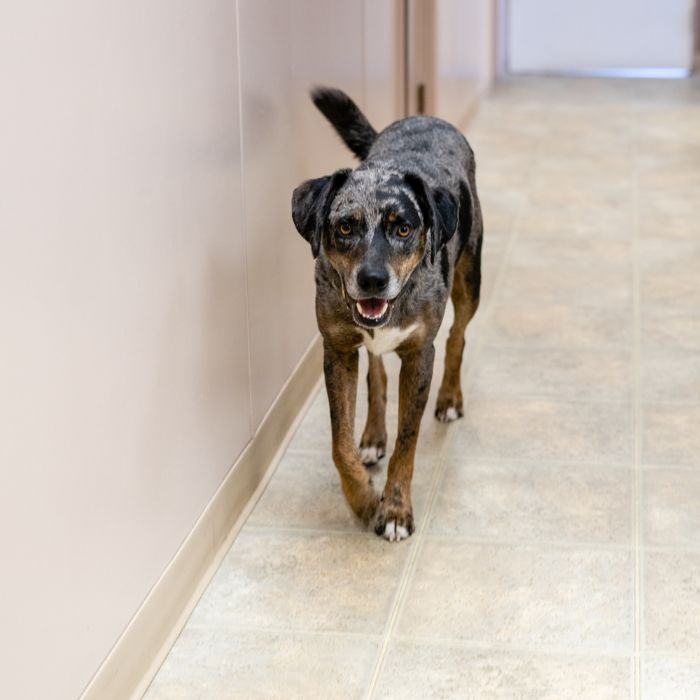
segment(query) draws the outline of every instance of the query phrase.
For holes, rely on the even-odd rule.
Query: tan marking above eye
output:
[[[397,214],[394,212],[390,212],[387,216],[388,221],[392,223],[396,221],[397,217]]]
[[[411,227],[407,224],[401,224],[397,229],[397,234],[401,237],[407,237],[411,232]]]

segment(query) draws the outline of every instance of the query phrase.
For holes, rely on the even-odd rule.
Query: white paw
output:
[[[447,423],[457,420],[460,416],[458,410],[454,407],[449,407],[443,411],[436,411],[436,417],[440,422]]]
[[[407,528],[401,525],[397,525],[395,520],[391,520],[386,523],[383,535],[385,539],[391,542],[398,541],[408,538],[410,534]]]
[[[375,465],[384,455],[384,451],[382,448],[374,446],[369,446],[360,448],[360,454],[362,463],[366,465]]]

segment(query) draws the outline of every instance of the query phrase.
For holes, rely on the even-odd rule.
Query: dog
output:
[[[315,260],[316,316],[324,347],[324,371],[331,416],[332,454],[346,499],[356,515],[368,526],[373,521],[375,532],[391,542],[405,539],[414,532],[411,486],[418,432],[430,389],[435,353],[433,342],[442,321],[448,297],[453,298],[454,320],[447,342],[444,374],[434,415],[446,423],[464,415],[460,376],[466,328],[479,306],[483,221],[476,187],[474,153],[464,136],[450,124],[435,117],[413,116],[396,121],[378,134],[351,98],[338,89],[316,88],[310,93],[314,103],[361,162],[356,169],[341,169],[330,175],[305,181],[292,192],[292,219],[297,230],[310,245]],[[387,438],[385,418],[387,377],[381,355],[394,350],[400,358],[398,432],[382,496],[377,495],[367,469],[385,455]],[[369,415],[358,449],[354,441],[354,431],[359,349],[363,344],[368,352]]]

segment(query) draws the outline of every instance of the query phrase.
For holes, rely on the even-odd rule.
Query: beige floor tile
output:
[[[486,649],[461,648],[457,646],[433,645],[420,641],[396,641],[391,645],[374,697],[383,699],[422,700],[426,699],[477,700],[516,698],[529,698],[541,700],[561,700],[565,697],[580,700],[629,699],[632,680],[630,659],[626,657],[602,657],[566,654],[543,654]]]
[[[451,638],[483,643],[585,648],[630,653],[633,647],[633,556],[629,551],[477,544],[427,540],[420,555],[398,626],[399,634],[429,638]]]
[[[565,237],[569,242],[581,238],[588,240],[600,238],[606,241],[620,240],[628,242],[632,240],[633,230],[633,208],[631,203],[625,206],[598,201],[584,205],[568,204],[543,208],[528,207],[519,222],[518,232],[525,237]]]
[[[644,541],[647,545],[692,547],[700,549],[700,470],[648,469],[643,472],[643,489],[642,504]]]
[[[670,404],[657,403],[643,405],[642,459],[645,464],[658,465],[672,465],[700,466],[700,405]]]
[[[700,552],[680,551],[652,551],[645,551],[644,558],[643,588],[644,594],[644,649],[648,651],[689,653],[700,656],[700,563]]]
[[[646,655],[642,660],[642,699],[647,700],[697,700],[700,696],[700,662],[698,658],[668,657],[653,655]]]
[[[534,209],[542,208],[571,206],[576,207],[592,207],[600,204],[611,206],[616,204],[623,207],[632,204],[633,191],[632,187],[626,184],[613,187],[596,188],[592,180],[586,188],[574,183],[565,183],[562,187],[544,183],[541,187],[531,189],[529,193],[529,201]],[[592,154],[595,158],[597,148],[592,148]],[[560,149],[556,148],[553,152],[555,153]]]
[[[632,313],[632,274],[615,268],[603,267],[595,271],[582,267],[542,265],[538,266],[526,266],[511,261],[504,275],[501,298],[504,303],[519,304],[526,300],[535,315],[543,306],[545,315],[552,306],[564,304],[580,308],[590,307],[608,309],[620,309],[622,314],[630,318]],[[552,336],[559,344],[563,341],[556,327],[547,328],[546,317],[538,319],[523,319],[530,325],[529,332],[544,336]],[[585,324],[591,325],[595,319],[565,319],[564,322],[579,334],[594,333],[596,329],[587,329]],[[560,318],[565,313],[555,309],[552,324],[563,323]]]
[[[510,122],[506,127],[489,130],[483,129],[473,134],[474,143],[473,147],[477,156],[477,161],[480,165],[479,177],[481,182],[481,170],[486,168],[489,161],[488,155],[489,151],[495,151],[499,156],[499,163],[506,159],[510,153],[521,154],[519,161],[522,165],[523,172],[527,163],[522,163],[522,153],[534,153],[537,149],[537,145],[541,138],[541,128],[536,126],[532,130],[528,124],[522,129]],[[508,169],[504,168],[500,173],[504,178],[508,179]],[[526,180],[521,184],[526,185]]]
[[[215,629],[186,629],[182,633],[145,696],[145,700],[289,700],[293,698],[336,698],[340,700],[363,697],[369,684],[374,660],[379,646],[379,640],[360,636]]]
[[[572,237],[565,227],[556,235],[545,235],[538,232],[521,232],[515,241],[504,280],[503,298],[510,301],[525,300],[538,302],[607,307],[625,305],[630,306],[633,277],[630,257],[631,240],[609,239],[598,236],[586,237]]]
[[[651,239],[643,242],[640,279],[642,304],[692,310],[696,311],[700,306],[700,244],[700,235],[695,240],[688,243],[676,242],[671,245],[664,239]]]
[[[675,153],[666,156],[644,155],[637,162],[639,173],[638,177],[639,187],[645,192],[660,192],[672,195],[677,193],[689,195],[700,190],[700,137],[698,143],[699,150],[690,153],[685,149],[680,149]],[[693,197],[684,198],[680,207],[691,206],[697,211],[700,207]],[[645,206],[654,207],[654,198]]]
[[[485,249],[482,253],[482,274],[480,296],[480,303],[483,307],[490,303],[494,296],[495,286],[499,270],[503,263],[504,257],[503,251],[492,252]]]
[[[536,232],[527,233],[521,231],[513,246],[511,262],[518,265],[538,268],[543,267],[560,266],[564,268],[580,268],[591,273],[607,267],[614,268],[623,278],[627,276],[631,280],[631,241],[617,239],[609,240],[599,237],[584,238],[568,236],[566,231],[561,231],[558,236],[546,236]]]
[[[300,452],[296,453],[290,452],[285,455],[260,500],[248,520],[249,524],[279,527],[294,527],[333,530],[363,531],[363,526],[351,511],[343,496],[338,475],[329,453]],[[412,499],[416,523],[420,522],[425,513],[425,507],[434,471],[437,465],[437,458],[420,454],[416,458],[412,486]],[[378,466],[368,470],[372,477],[376,489],[380,494],[386,481],[387,461],[387,457]]]
[[[629,156],[625,149],[617,149],[592,160],[585,154],[573,155],[565,159],[555,155],[551,158],[539,158],[537,165],[537,178],[549,179],[553,186],[557,186],[560,177],[569,182],[588,184],[591,180],[595,186],[605,186],[609,184],[615,186],[624,185],[628,186],[634,181],[634,162]]]
[[[445,536],[458,535],[477,538],[529,542],[553,541],[631,545],[631,523],[633,484],[631,469],[593,468],[573,464],[566,467],[519,464],[470,464],[456,460],[448,462],[432,513],[429,532]]]
[[[700,111],[697,104],[689,105],[647,106],[636,125],[639,140],[644,142],[648,151],[660,154],[674,153],[700,143]]]
[[[465,459],[468,463],[489,458],[540,460],[630,466],[633,455],[632,415],[630,405],[622,403],[561,402],[543,399],[539,400],[490,400],[475,398],[466,403],[465,416],[456,435],[452,455]]]
[[[494,162],[489,162],[488,157],[483,157],[480,155],[478,159],[480,166],[479,174],[478,178],[480,190],[505,188],[511,190],[516,190],[525,191],[531,176],[529,169],[524,167],[514,167],[501,159],[499,159]],[[483,166],[487,163],[487,167]]]
[[[619,350],[598,351],[519,349],[487,346],[481,354],[474,370],[474,376],[468,391],[469,396],[487,396],[556,397],[562,399],[612,400],[631,400],[631,352]]]
[[[653,242],[653,247],[660,248],[673,244],[685,242],[690,245],[700,237],[700,206],[694,193],[683,193],[675,191],[655,192],[653,197],[646,197],[640,202],[638,221],[640,239],[643,244],[648,240]]]
[[[246,527],[237,538],[189,621],[189,625],[195,627],[238,627],[266,629],[277,628],[311,631],[349,631],[375,634],[382,632],[413,540],[399,545],[386,542],[372,533],[347,535],[335,532],[328,535],[258,530]]]
[[[662,351],[687,351],[700,352],[700,314],[689,312],[670,312],[662,307],[642,308],[641,325],[641,337],[643,350],[651,352]]]
[[[642,395],[644,400],[651,402],[658,401],[677,401],[694,402],[700,400],[700,354],[693,352],[681,352],[669,350],[660,350],[653,352],[649,351],[642,353],[641,364]]]
[[[609,308],[593,308],[585,306],[574,306],[547,300],[541,302],[523,303],[522,297],[519,302],[501,304],[495,309],[485,336],[489,343],[522,347],[536,347],[594,349],[617,347],[629,348],[632,340],[632,315],[627,309]],[[590,298],[595,301],[595,291],[590,291]],[[508,269],[505,274],[508,280]]]

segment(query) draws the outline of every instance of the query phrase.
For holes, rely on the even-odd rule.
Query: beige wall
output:
[[[436,87],[435,92],[435,113],[462,128],[466,125],[481,96],[490,88],[495,76],[496,8],[496,0],[432,0],[435,4],[436,17],[435,24],[436,41],[435,56]]]
[[[0,7],[0,328],[0,546],[2,553],[0,616],[1,697],[73,699],[82,691],[221,483],[314,336],[312,257],[290,223],[290,189],[302,179],[349,164],[352,160],[307,100],[307,86],[320,81],[348,89],[362,105],[371,85],[371,116],[386,121],[397,117],[395,0],[242,0],[235,2],[160,0],[149,3],[40,2],[15,0]]]

